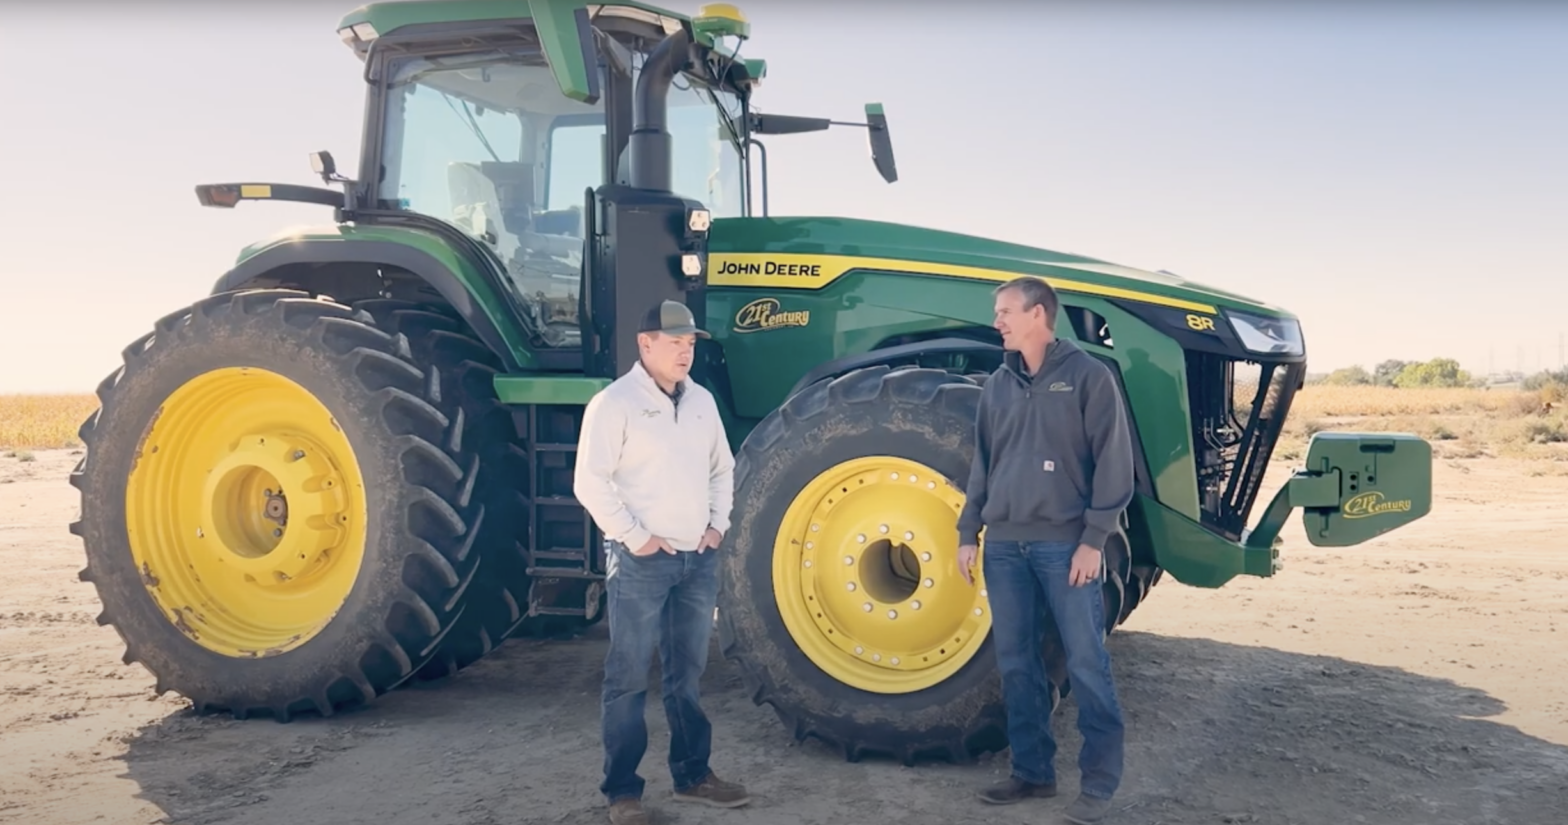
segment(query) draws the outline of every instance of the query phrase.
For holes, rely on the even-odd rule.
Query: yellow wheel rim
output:
[[[172,623],[189,638],[211,651],[234,657],[276,656],[308,641],[332,619],[351,590],[363,559],[367,520],[364,484],[352,447],[327,409],[305,388],[277,374],[260,369],[232,368],[205,373],[179,388],[164,402],[138,450],[126,491],[127,529],[132,556],[145,587]]]
[[[862,690],[890,694],[923,690],[950,678],[971,659],[990,628],[990,616],[978,563],[973,586],[963,578],[958,567],[956,522],[965,497],[941,475],[923,464],[896,457],[874,456],[841,463],[820,474],[801,490],[785,513],[775,543],[773,562],[774,597],[786,628],[806,656],[833,679]]]

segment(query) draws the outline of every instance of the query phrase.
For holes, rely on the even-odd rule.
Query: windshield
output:
[[[672,86],[668,98],[668,128],[672,142],[672,191],[703,203],[716,218],[741,216],[745,214],[739,127],[742,121],[739,100],[734,94],[688,83],[680,76]]]
[[[388,96],[378,200],[449,222],[494,250],[547,347],[576,347],[579,341],[578,298],[582,268],[585,189],[604,183],[602,152],[603,109],[565,98],[541,55],[492,52],[451,57],[409,59],[397,64]],[[734,96],[696,87],[680,76],[668,93],[668,130],[672,137],[672,188],[676,193],[703,203],[717,217],[744,215],[741,159],[733,124],[740,122],[740,105]],[[627,172],[624,152],[618,166],[623,183]]]
[[[683,75],[673,82],[667,96],[667,130],[671,137],[671,190],[703,204],[715,218],[743,216],[745,211],[739,125],[743,120],[738,96],[690,83]],[[550,208],[562,208],[583,200],[584,188],[598,185],[602,178],[598,148],[605,132],[602,117],[597,113],[588,116],[561,118],[553,129],[552,150],[556,157],[550,164],[548,191]],[[629,149],[622,151],[618,167],[620,183],[629,182]],[[633,72],[634,83],[640,75],[640,67]]]
[[[598,141],[589,135],[551,129],[557,119],[592,115],[599,110],[564,97],[544,60],[536,55],[505,55],[497,52],[456,57],[413,59],[398,65],[388,97],[379,199],[448,222],[494,249],[546,346],[577,346],[580,334],[577,315],[583,249],[582,186],[571,196],[547,205],[545,186],[557,164],[584,169],[598,169]]]

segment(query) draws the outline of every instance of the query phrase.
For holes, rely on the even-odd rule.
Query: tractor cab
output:
[[[613,377],[631,365],[635,335],[615,324],[653,301],[669,298],[688,302],[698,314],[705,259],[703,237],[711,218],[747,215],[745,98],[762,73],[761,61],[742,61],[720,41],[747,37],[747,24],[736,8],[710,5],[689,23],[632,5],[587,7],[535,0],[525,20],[403,22],[385,36],[375,29],[391,7],[368,6],[346,19],[340,35],[364,57],[371,95],[358,195],[360,221],[435,221],[462,233],[526,328],[535,361],[544,369]]]
[[[603,35],[604,49],[583,55],[602,73],[601,95],[589,103],[562,92],[541,50],[522,33],[458,55],[444,54],[434,45],[385,56],[375,70],[384,74],[379,145],[365,148],[380,157],[372,196],[378,209],[409,211],[450,223],[484,246],[524,308],[524,317],[547,350],[576,351],[582,347],[583,317],[579,310],[590,193],[607,184],[631,184],[629,121],[605,114],[632,109],[632,93],[643,76],[648,41],[663,28],[641,34]],[[687,72],[668,89],[666,127],[670,137],[668,192],[702,205],[716,216],[744,214],[739,92]],[[598,58],[618,45],[627,62]]]

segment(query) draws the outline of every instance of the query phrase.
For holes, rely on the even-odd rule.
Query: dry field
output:
[[[1285,438],[1277,458],[1286,461],[1298,460],[1311,433],[1322,429],[1349,429],[1411,432],[1433,442],[1437,456],[1453,458],[1503,457],[1550,460],[1564,456],[1563,444],[1568,442],[1568,408],[1564,388],[1553,384],[1539,391],[1458,389],[1404,389],[1310,385],[1299,394],[1290,415]]]
[[[1194,589],[1166,579],[1113,642],[1114,668],[1129,724],[1126,778],[1111,825],[1342,825],[1562,825],[1568,817],[1568,427],[1562,410],[1542,411],[1543,397],[1514,392],[1374,390],[1311,387],[1301,397],[1269,482],[1280,484],[1312,431],[1326,427],[1413,431],[1436,440],[1435,511],[1420,522],[1361,547],[1318,550],[1305,542],[1297,521],[1285,531],[1284,571],[1274,578],[1237,580],[1221,590]],[[121,664],[116,632],[93,622],[100,609],[90,585],[77,582],[82,547],[66,528],[78,505],[65,477],[78,458],[73,434],[93,399],[0,399],[0,613],[0,823],[83,823],[475,825],[605,823],[600,800],[597,689],[604,647],[603,631],[569,642],[517,641],[445,684],[398,691],[363,711],[287,724],[193,717],[178,696],[155,696],[146,670]],[[643,764],[658,825],[837,825],[1055,822],[1062,798],[998,809],[975,803],[971,791],[1006,774],[1006,754],[971,765],[848,764],[812,743],[796,746],[768,709],[753,706],[735,669],[715,656],[705,683],[719,770],[752,786],[754,805],[734,812],[679,808],[667,803],[666,730],[656,691],[649,697],[650,751]],[[1077,789],[1075,711],[1070,701],[1056,721],[1064,798]]]
[[[13,395],[0,395],[0,447],[10,451],[63,448],[81,446],[76,432],[81,424],[98,406],[98,399],[90,394],[54,395]]]

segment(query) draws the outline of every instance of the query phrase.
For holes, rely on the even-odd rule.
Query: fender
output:
[[[819,365],[806,372],[792,387],[787,397],[795,395],[811,384],[830,378],[835,378],[853,371],[871,366],[894,365],[911,358],[928,354],[982,353],[1001,357],[1002,347],[973,339],[949,337],[921,341],[881,348],[845,356]]]
[[[316,275],[330,283],[334,276],[318,269],[335,264],[352,264],[395,267],[407,271],[433,288],[471,328],[483,343],[501,359],[509,373],[522,368],[496,323],[449,268],[427,253],[404,244],[387,241],[349,239],[273,246],[247,258],[217,280],[212,290],[213,294],[241,289],[253,283],[291,283],[322,286]],[[366,296],[378,293],[373,287]],[[334,294],[331,289],[320,289],[328,294]]]

